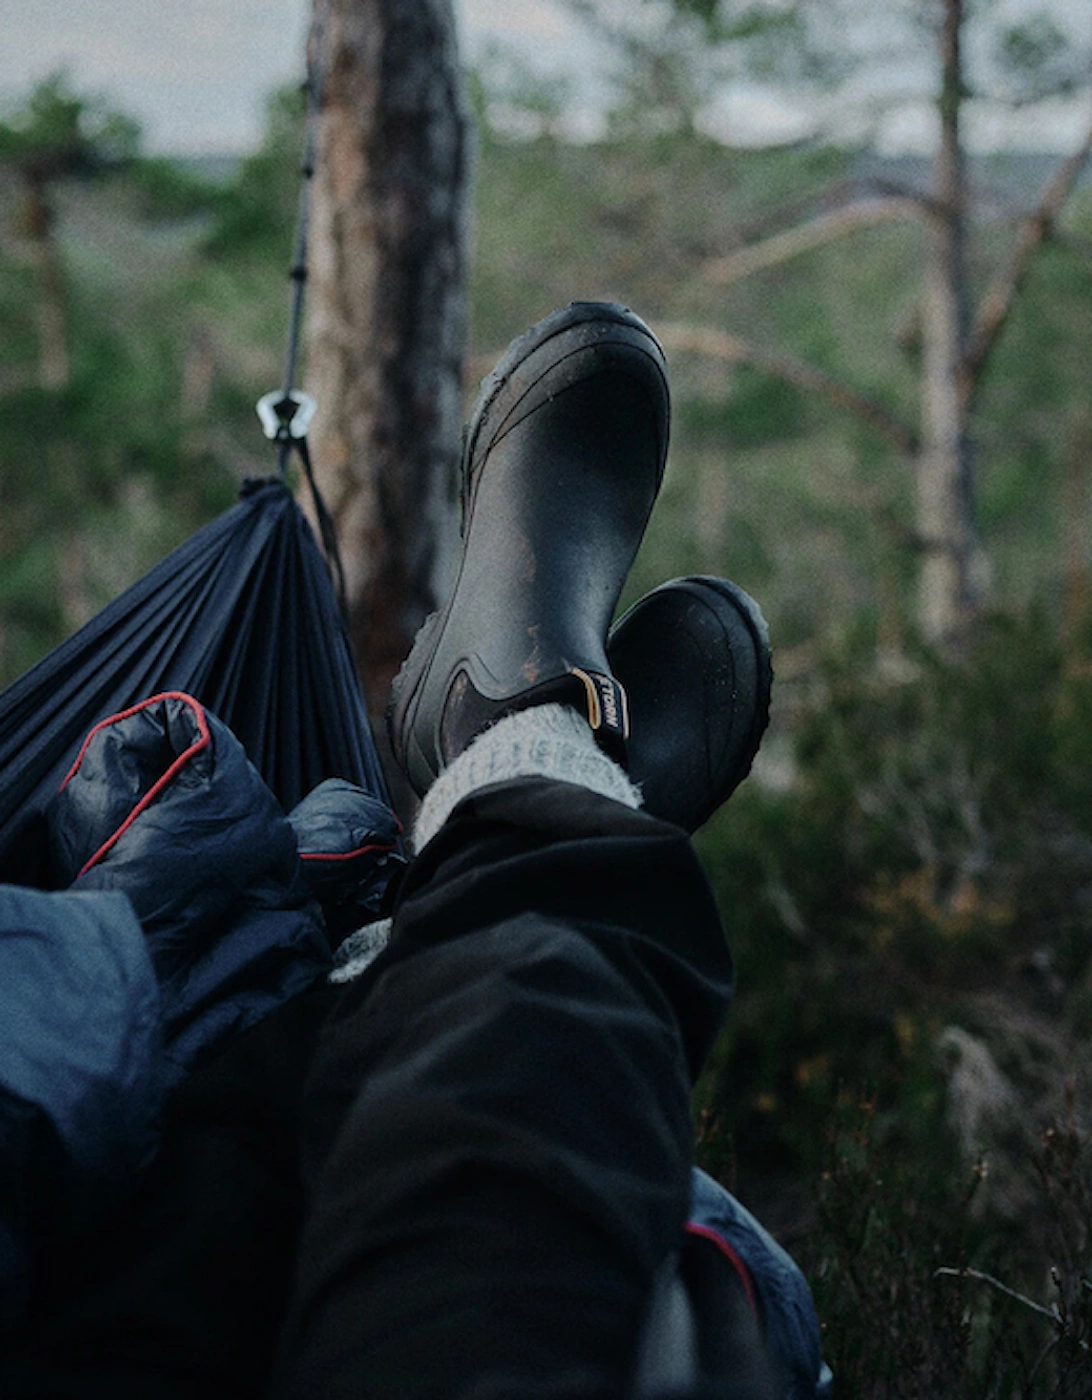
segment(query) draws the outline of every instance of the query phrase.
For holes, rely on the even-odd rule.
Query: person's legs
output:
[[[679,1242],[689,1199],[691,1081],[718,1030],[731,988],[731,964],[710,893],[684,832],[576,785],[531,779],[490,787],[464,800],[411,870],[399,902],[390,950],[359,985],[350,984],[322,1039],[313,1072],[308,1148],[309,1204],[277,1396],[425,1396],[621,1394],[633,1367],[641,1315],[655,1270]]]
[[[393,750],[425,803],[417,823],[424,849],[405,879],[387,952],[344,997],[324,1031],[310,1081],[305,1147],[308,1198],[297,1276],[274,1392],[280,1400],[369,1396],[401,1400],[623,1396],[633,1373],[642,1318],[655,1273],[679,1244],[690,1195],[690,1087],[717,1032],[731,991],[731,964],[712,897],[684,831],[636,810],[640,800],[618,765],[628,725],[625,690],[611,670],[607,632],[664,470],[668,398],[662,352],[641,320],[619,307],[580,303],[548,318],[514,344],[484,388],[466,440],[464,554],[451,599],[421,632],[393,690]],[[765,634],[720,595],[708,603],[721,622],[669,668],[684,686],[686,657],[696,654],[695,681],[711,680],[718,714],[739,713],[741,675],[734,663],[708,670],[700,658],[745,632],[753,712],[769,700]],[[747,769],[766,717],[755,712],[729,745],[710,746],[704,693],[692,732],[707,758],[693,770],[714,806]],[[670,604],[664,612],[692,638],[695,626]],[[642,644],[621,649],[644,672]],[[706,814],[705,797],[678,810]],[[674,744],[655,745],[669,764]]]

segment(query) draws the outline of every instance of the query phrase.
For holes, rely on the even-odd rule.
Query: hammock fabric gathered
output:
[[[245,483],[238,505],[194,535],[0,695],[0,880],[24,884],[48,884],[42,809],[57,790],[85,735],[97,722],[161,691],[184,691],[198,699],[236,733],[250,759],[287,812],[326,777],[346,778],[386,803],[388,799],[346,633],[327,567],[305,518],[283,481],[272,478]]]
[[[308,115],[295,243],[290,272],[292,290],[283,388],[260,399],[257,409],[267,436],[277,445],[278,476],[247,481],[236,506],[193,536],[0,695],[0,881],[49,886],[43,807],[54,795],[86,734],[95,724],[163,691],[182,691],[196,698],[231,729],[286,813],[325,778],[346,779],[390,806],[344,624],[344,579],[334,526],[314,479],[305,433],[315,402],[294,389],[307,267],[310,190],[315,164],[323,74],[312,67],[307,83]],[[296,450],[311,492],[325,558],[285,482],[292,450]],[[323,51],[319,28],[313,56]]]

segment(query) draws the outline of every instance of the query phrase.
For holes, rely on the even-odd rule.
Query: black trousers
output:
[[[529,780],[488,789],[465,802],[409,871],[398,900],[391,946],[361,978],[340,988],[322,987],[255,1029],[194,1077],[172,1106],[159,1161],[133,1202],[87,1237],[57,1241],[44,1264],[35,1317],[0,1375],[3,1394],[83,1400],[141,1396],[164,1400],[357,1398],[484,1400],[623,1396],[652,1276],[679,1239],[689,1200],[690,1086],[718,1032],[731,990],[731,963],[710,891],[684,832],[571,785]]]
[[[720,1027],[731,989],[731,965],[715,905],[689,842],[683,832],[576,787],[537,780],[493,787],[466,801],[411,869],[397,906],[392,946],[359,985],[348,990],[323,1030],[307,1093],[305,1215],[292,1307],[283,1335],[274,1394],[281,1400],[374,1396],[411,1400],[457,1396],[622,1395],[634,1358],[638,1330],[653,1273],[679,1241],[689,1202],[690,1087]]]

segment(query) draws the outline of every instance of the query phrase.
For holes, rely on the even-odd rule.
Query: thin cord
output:
[[[298,203],[295,242],[289,275],[292,285],[291,300],[282,399],[290,403],[295,386],[306,281],[308,276],[308,257],[312,183],[315,170],[319,120],[327,75],[321,65],[324,51],[324,20],[317,15],[310,38],[309,70],[305,88],[307,96],[307,113],[305,146],[301,168],[301,182]],[[278,470],[283,480],[286,476],[288,460],[293,446],[290,434],[280,437],[278,448]]]
[[[311,490],[324,551],[329,565],[337,601],[343,619],[348,620],[347,597],[343,563],[341,559],[334,522],[316,485],[306,437],[294,440]]]
[[[293,447],[298,451],[311,494],[323,548],[342,617],[347,623],[348,615],[344,568],[337,539],[334,522],[316,483],[305,433],[293,434],[292,424],[299,407],[294,385],[297,369],[305,287],[308,275],[308,255],[312,181],[315,171],[319,119],[325,87],[326,74],[322,66],[325,32],[323,19],[316,15],[309,40],[306,133],[298,205],[295,244],[289,273],[292,289],[283,386],[279,401],[272,405],[274,415],[280,420],[275,437],[278,449],[278,471],[282,481],[286,480],[288,463]]]

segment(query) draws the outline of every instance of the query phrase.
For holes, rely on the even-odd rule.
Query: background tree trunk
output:
[[[1064,629],[1071,649],[1080,629],[1087,625],[1089,614],[1090,585],[1088,547],[1089,465],[1092,460],[1092,409],[1082,404],[1074,410],[1069,424],[1066,466],[1064,529]]]
[[[960,112],[964,94],[961,49],[963,0],[946,0],[940,33],[941,81],[939,100],[940,135],[934,167],[933,196],[927,216],[922,318],[922,438],[917,481],[917,528],[923,555],[919,587],[919,620],[924,637],[932,643],[947,643],[957,636],[969,619],[974,602],[972,576],[976,546],[972,446],[968,432],[966,402],[961,390],[970,326],[970,298],[966,260],[965,172],[960,127]]]
[[[26,225],[38,274],[39,292],[37,311],[39,350],[38,382],[44,390],[61,390],[67,387],[70,376],[70,363],[64,281],[55,235],[55,215],[49,197],[47,175],[38,168],[23,171],[23,181],[26,194]]]
[[[462,404],[462,363],[465,345],[465,248],[470,126],[462,89],[451,0],[316,0],[312,46],[324,84],[312,209],[307,379],[320,407],[310,436],[318,480],[336,521],[346,572],[351,634],[373,720],[385,709],[390,682],[446,579],[456,539],[455,490]]]

